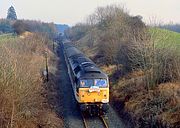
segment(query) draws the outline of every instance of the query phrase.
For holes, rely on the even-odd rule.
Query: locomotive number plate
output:
[[[97,86],[92,86],[89,88],[89,92],[100,92],[100,88]]]

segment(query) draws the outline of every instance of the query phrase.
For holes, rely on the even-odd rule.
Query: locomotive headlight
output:
[[[108,103],[110,101],[107,99],[102,99],[102,101],[100,102],[104,103]]]
[[[106,99],[107,96],[106,91],[104,91],[103,94]]]

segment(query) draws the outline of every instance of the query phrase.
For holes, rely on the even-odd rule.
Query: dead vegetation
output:
[[[117,110],[124,116],[124,113],[126,113],[125,116],[127,116],[127,113],[130,114],[134,122],[133,122],[136,127],[179,127],[180,125],[179,119],[180,115],[180,111],[179,107],[180,103],[179,101],[180,97],[179,93],[180,89],[180,83],[167,83],[158,85],[155,89],[147,91],[145,87],[144,86],[145,79],[138,77],[132,77],[129,79],[126,78],[119,80],[117,84],[112,86],[111,91],[111,100],[112,104],[114,104]]]
[[[111,100],[113,105],[123,118],[126,116],[134,120],[130,122],[136,127],[179,127],[180,125],[179,95],[180,69],[180,61],[179,50],[173,39],[174,37],[167,32],[161,31],[155,26],[146,26],[142,21],[142,16],[130,16],[127,12],[124,7],[120,7],[115,5],[97,8],[97,9],[93,14],[89,16],[86,23],[77,25],[66,31],[66,37],[71,39],[89,56],[98,64],[100,65],[105,72],[109,74],[111,85],[110,83]]]
[[[39,34],[27,34],[27,33],[23,35],[23,38],[16,37],[0,41],[0,127],[5,128],[41,128],[39,127],[47,128],[52,127],[50,128],[62,127],[63,123],[56,113],[50,107],[45,96],[48,92],[45,90],[43,81],[42,76],[42,72],[45,67],[45,61],[44,52],[45,50],[50,52],[48,49],[49,40],[43,36]],[[51,52],[51,56],[53,56]]]

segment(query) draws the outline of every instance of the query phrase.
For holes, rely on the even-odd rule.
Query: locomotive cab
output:
[[[79,101],[79,102],[92,103],[108,103],[109,101],[109,89],[108,80],[103,78],[99,78],[97,79],[80,79],[78,82]]]
[[[107,75],[103,73],[96,70],[96,72],[92,72],[92,70],[90,73],[82,74],[82,75],[78,81],[78,102],[80,103],[80,107],[82,111],[87,111],[91,114],[102,114],[107,112],[108,111],[109,95],[109,83]]]

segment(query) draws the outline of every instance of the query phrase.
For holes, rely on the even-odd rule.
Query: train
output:
[[[108,75],[103,72],[94,62],[85,55],[69,41],[64,41],[62,44],[63,52],[64,50],[64,55],[68,70],[68,72],[71,82],[75,98],[82,112],[87,112],[91,115],[103,115],[107,113],[109,108],[109,82]]]

